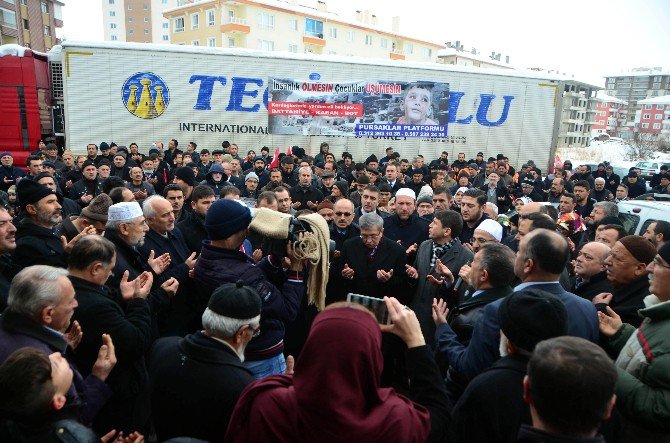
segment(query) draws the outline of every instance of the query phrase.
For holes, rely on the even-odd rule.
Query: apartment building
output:
[[[594,106],[596,93],[599,88],[593,85],[575,81],[566,85],[564,91],[556,91],[557,94],[562,93],[563,98],[558,130],[557,147],[560,148],[567,147],[572,148],[587,147],[590,142],[592,129],[596,121],[595,116],[596,110]]]
[[[169,32],[169,21],[163,17],[163,11],[174,7],[193,2],[193,0],[102,0],[104,40],[113,41],[165,44],[170,43]]]
[[[635,116],[641,109],[640,101],[649,98],[664,96],[670,94],[670,72],[659,67],[642,67],[633,69],[629,72],[609,75],[605,77],[606,81],[606,94],[628,102],[628,113],[626,118],[625,126],[629,129],[622,134],[633,139],[636,132],[635,129],[642,129],[635,127]]]
[[[635,122],[635,132],[639,134],[649,134],[653,136],[660,136],[666,138],[670,138],[670,95],[639,100],[638,104],[641,109],[636,113]]]
[[[56,29],[63,27],[62,12],[63,2],[58,0],[0,0],[0,44],[18,44],[42,52],[46,52],[60,42],[56,35]]]
[[[170,23],[170,39],[172,43],[197,46],[234,47],[275,51],[322,54],[430,62],[436,62],[437,53],[445,45],[402,35],[399,31],[399,17],[394,17],[390,31],[380,27],[376,16],[367,11],[357,11],[355,19],[349,20],[327,10],[326,3],[320,0],[315,8],[299,5],[297,1],[263,0],[204,0],[167,10],[163,14]]]
[[[629,128],[625,126],[626,118],[628,111],[627,107],[628,102],[605,94],[599,91],[593,99],[595,112],[595,122],[592,126],[591,133],[593,137],[604,134],[614,137],[622,138],[623,132],[630,132]]]

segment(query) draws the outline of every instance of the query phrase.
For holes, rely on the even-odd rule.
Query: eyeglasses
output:
[[[655,257],[652,261],[652,262],[654,265],[655,266],[659,266],[670,269],[670,265],[662,264],[659,258],[660,257]]]
[[[252,330],[252,338],[255,338],[259,336],[260,334],[260,325],[255,329],[252,328],[252,325],[248,325],[248,328]]]
[[[489,240],[486,239],[481,237],[474,237],[471,239],[471,243],[474,244],[475,242],[481,245],[482,245],[488,242]]]
[[[339,217],[343,216],[345,217],[349,217],[353,214],[350,212],[345,212],[337,211],[339,212],[335,212],[334,214]]]
[[[372,234],[360,234],[360,238],[364,241],[369,240],[373,240],[379,236],[380,234],[381,236],[381,231],[380,233]]]

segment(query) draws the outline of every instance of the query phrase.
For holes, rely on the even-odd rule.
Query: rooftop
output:
[[[497,66],[508,68],[516,68],[510,64],[495,60],[491,59],[490,57],[484,56],[480,54],[474,54],[470,52],[464,51],[458,51],[452,48],[447,48],[441,49],[437,52],[437,57],[457,56],[470,59],[479,61],[485,63],[491,64]]]
[[[598,91],[596,95],[593,99],[594,100],[607,103],[614,103],[626,105],[629,104],[625,101],[617,98],[606,94],[602,91]]]
[[[243,4],[267,6],[301,14],[311,17],[322,19],[325,21],[332,21],[341,23],[346,25],[360,27],[401,38],[415,40],[439,47],[444,48],[445,44],[441,42],[432,41],[400,33],[378,25],[354,19],[343,17],[334,12],[320,10],[316,8],[299,4],[295,1],[277,0],[244,0]],[[217,4],[221,0],[202,0],[176,7],[163,10],[163,15],[190,9],[194,7]]]
[[[616,73],[610,73],[603,76],[607,78],[610,77],[638,77],[661,76],[666,76],[670,75],[670,70],[665,70],[660,67],[655,67],[653,68],[636,68],[632,70],[624,72]]]
[[[640,104],[670,104],[670,95],[665,95],[667,96],[654,97],[641,100],[640,100],[636,103]]]

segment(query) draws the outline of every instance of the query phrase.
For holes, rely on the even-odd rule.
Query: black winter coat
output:
[[[429,222],[419,217],[417,213],[413,213],[406,222],[402,222],[398,216],[394,214],[384,219],[384,236],[393,241],[401,240],[401,246],[406,249],[415,244],[418,246],[424,241],[428,239],[428,232]]]
[[[449,312],[447,321],[457,336],[459,341],[466,346],[469,342],[474,328],[481,314],[484,307],[495,300],[506,297],[512,293],[511,287],[505,286],[506,287],[488,289],[474,297],[468,299]]]
[[[523,381],[528,363],[528,358],[516,355],[509,355],[498,360],[487,370],[472,380],[459,400],[453,410],[453,422],[450,431],[453,437],[448,441],[459,442],[516,442],[517,435],[521,424],[531,424],[529,406],[523,401]]]
[[[303,188],[299,185],[295,185],[297,186],[293,186],[289,192],[293,203],[300,202],[300,206],[296,210],[311,209],[306,202],[311,202],[317,204],[321,202],[324,198],[324,194],[313,186],[307,188]]]
[[[176,225],[182,233],[187,246],[190,251],[200,253],[202,241],[207,239],[208,235],[204,227],[203,220],[195,211],[187,214],[185,219]]]
[[[587,282],[582,283],[578,285],[572,283],[572,288],[571,292],[590,301],[597,295],[604,292],[612,292],[613,288],[611,282],[607,279],[607,275],[606,271],[604,271],[591,277],[591,279]]]
[[[63,268],[67,268],[67,257],[59,235],[57,235],[53,229],[44,228],[33,223],[26,218],[22,220],[17,229],[16,236],[16,248],[13,254],[13,264],[17,270],[37,264],[48,265]]]
[[[77,203],[82,207],[86,207],[89,203],[84,203],[81,199],[82,196],[89,194],[89,190],[87,186],[88,180],[83,178],[73,184],[69,191],[69,197]],[[94,197],[102,193],[102,182],[96,178],[95,182],[95,186],[93,196]]]
[[[154,423],[159,441],[165,441],[172,438],[183,436],[214,442],[223,441],[232,412],[241,393],[254,379],[252,373],[244,367],[239,358],[231,348],[201,332],[197,332],[184,338],[169,337],[158,340],[152,349],[149,361],[149,372],[151,380],[151,394]]]
[[[76,277],[70,276],[79,306],[74,310],[73,321],[77,320],[85,333],[76,351],[74,358],[78,367],[84,376],[88,375],[97,357],[102,341],[101,337],[103,333],[110,334],[115,347],[117,362],[106,382],[113,392],[112,397],[100,411],[94,421],[94,428],[99,435],[113,429],[126,433],[137,431],[146,434],[149,425],[150,409],[148,390],[148,379],[144,356],[151,344],[151,320],[149,301],[142,299],[133,299],[125,302],[125,310],[108,296],[108,290],[105,286],[101,287]]]

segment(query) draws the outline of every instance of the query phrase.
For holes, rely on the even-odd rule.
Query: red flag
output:
[[[293,148],[289,147],[287,149],[287,155],[291,156],[292,154],[292,149]]]
[[[276,148],[274,154],[273,158],[270,164],[270,168],[277,168],[279,165],[279,148]]]

